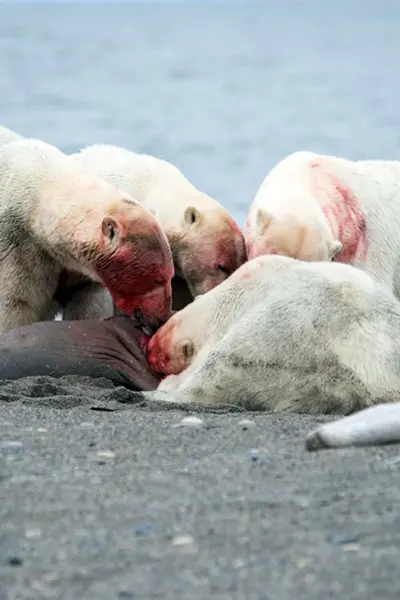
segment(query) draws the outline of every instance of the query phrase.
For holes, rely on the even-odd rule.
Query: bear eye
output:
[[[193,355],[194,351],[194,347],[191,341],[186,341],[181,345],[181,350],[183,357],[186,361],[190,359]]]

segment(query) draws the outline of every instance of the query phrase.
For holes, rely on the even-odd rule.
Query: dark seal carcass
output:
[[[160,376],[154,373],[148,365],[141,346],[145,340],[143,334],[135,325],[129,316],[116,316],[103,320],[56,321],[39,322],[7,331],[0,336],[0,380],[14,380],[24,377],[45,375],[55,377],[61,377],[65,375],[81,375],[93,377],[106,377],[115,383],[136,391],[147,391],[154,390],[160,381]]]

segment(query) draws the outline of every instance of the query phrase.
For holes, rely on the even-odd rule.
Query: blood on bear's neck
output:
[[[326,170],[324,166],[317,161],[311,164],[312,169],[323,169],[324,180],[328,179],[330,184],[329,188],[332,192],[329,203],[321,207],[326,217],[334,237],[340,241],[343,245],[342,251],[335,256],[333,260],[341,262],[352,263],[358,260],[362,261],[366,260],[368,247],[367,226],[367,220],[361,209],[360,204],[355,194],[349,188],[342,184],[338,177]],[[321,189],[319,189],[318,180],[314,177],[313,182],[317,196],[321,196]]]

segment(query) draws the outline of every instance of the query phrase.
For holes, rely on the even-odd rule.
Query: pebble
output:
[[[142,525],[138,525],[135,529],[135,532],[137,536],[150,536],[152,533],[152,529],[151,525],[147,524],[140,524]]]
[[[358,535],[345,532],[338,531],[329,533],[326,537],[327,542],[333,545],[349,545],[356,544],[360,539]]]
[[[253,462],[257,462],[260,458],[260,453],[258,450],[254,449],[249,452],[250,460]]]
[[[360,544],[356,543],[349,543],[351,544],[347,544],[343,545],[343,551],[348,552],[356,552],[360,550]]]
[[[39,432],[46,433],[49,431],[45,428],[38,428],[37,431]]]
[[[2,446],[3,448],[18,449],[23,447],[23,443],[16,440],[9,440],[11,441],[6,441],[2,443]]]
[[[86,428],[90,428],[94,426],[94,423],[93,422],[85,421],[87,422],[83,422],[79,425],[82,427]]]
[[[296,561],[296,567],[301,570],[307,567],[312,563],[312,559],[308,558],[300,558],[300,559]]]
[[[174,426],[177,427],[194,427],[192,428],[198,427],[196,428],[201,427],[204,425],[204,421],[201,419],[195,416],[189,416],[181,419],[180,424]]]
[[[185,535],[181,535],[174,537],[172,541],[173,545],[178,546],[185,546],[190,545],[194,543],[194,539],[191,535],[187,534],[183,534]]]
[[[114,452],[110,451],[98,451],[97,454],[98,457],[107,458],[113,458],[116,456]]]
[[[239,425],[243,430],[247,430],[255,427],[255,422],[247,419],[242,419],[244,420],[239,421]]]
[[[27,529],[25,532],[25,537],[29,539],[38,538],[42,537],[41,536],[41,530],[39,529]]]
[[[14,556],[15,557],[10,557],[8,560],[8,564],[11,566],[21,566],[23,565],[23,561],[21,558]]]

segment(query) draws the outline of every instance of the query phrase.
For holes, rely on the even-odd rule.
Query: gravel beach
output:
[[[42,377],[0,383],[1,419],[0,495],[1,499],[0,600],[18,600],[51,598],[97,600],[152,598],[184,599],[303,600],[331,598],[377,600],[400,598],[400,583],[397,575],[400,556],[399,445],[306,452],[304,443],[307,432],[330,417],[289,416],[237,412],[185,410],[167,405],[131,404],[132,393],[103,379],[91,380],[81,377],[65,377],[58,380]],[[191,415],[202,420],[202,425],[181,425],[181,420]]]

